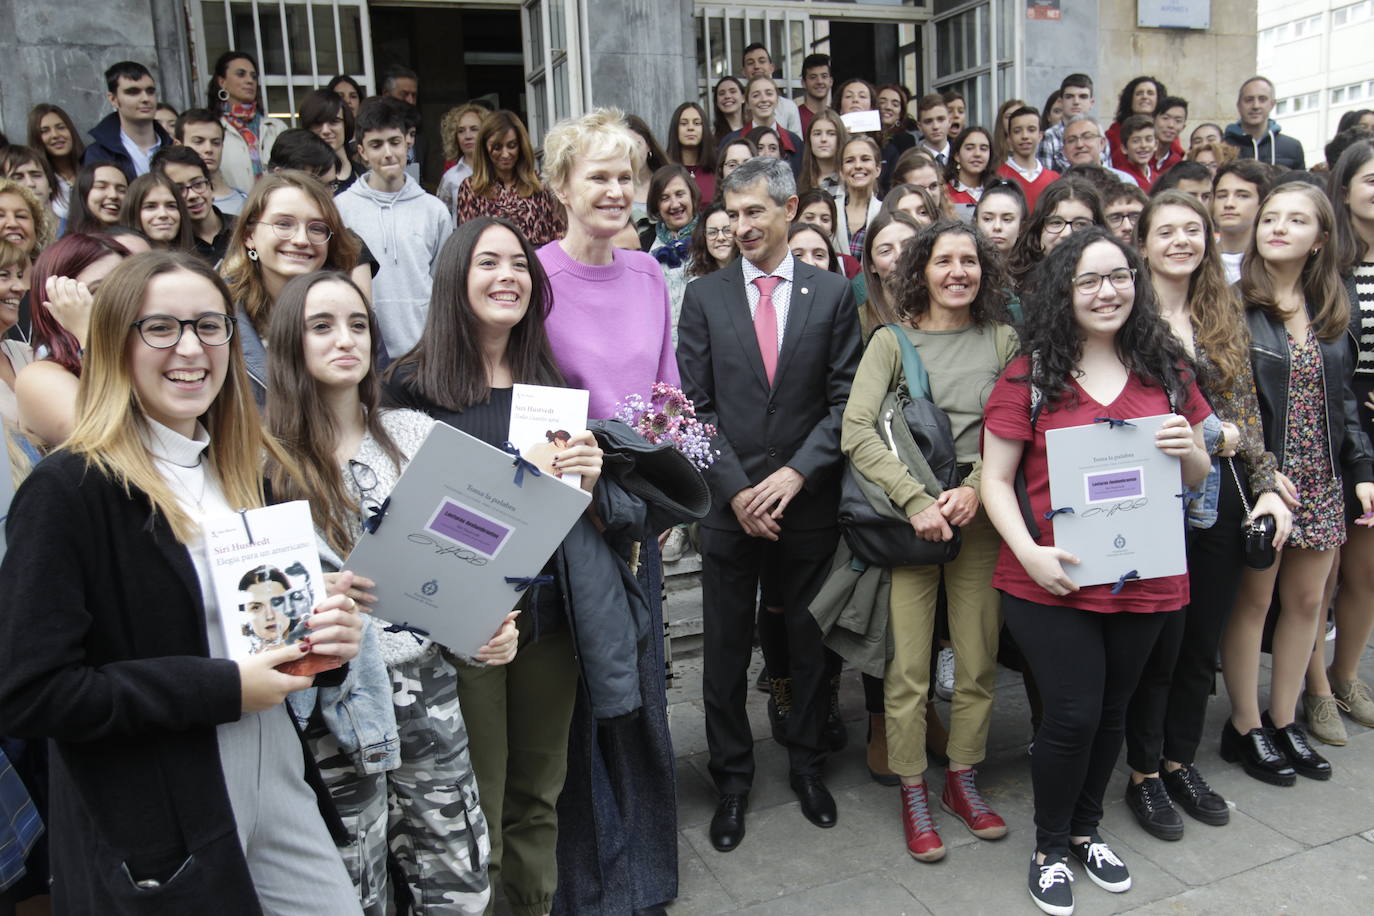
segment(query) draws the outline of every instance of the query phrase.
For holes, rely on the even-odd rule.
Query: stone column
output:
[[[650,125],[661,144],[666,145],[667,121],[679,103],[696,97],[693,0],[587,0],[586,42],[590,52],[589,107],[612,106],[640,116]]]

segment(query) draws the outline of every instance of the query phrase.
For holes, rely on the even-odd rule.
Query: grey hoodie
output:
[[[335,199],[345,225],[361,236],[381,265],[373,283],[373,303],[387,351],[395,358],[407,353],[419,340],[425,323],[432,285],[432,275],[437,256],[453,229],[452,218],[448,210],[438,198],[425,192],[413,178],[408,175],[403,189],[395,193],[379,192],[369,185],[370,172],[364,174]]]

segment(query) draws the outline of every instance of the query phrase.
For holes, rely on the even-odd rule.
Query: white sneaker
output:
[[[935,694],[946,701],[952,700],[955,677],[955,656],[952,648],[941,648],[937,656]]]
[[[667,563],[675,563],[681,560],[686,552],[688,545],[688,540],[685,528],[681,526],[676,526],[671,531],[662,548],[662,562]]]

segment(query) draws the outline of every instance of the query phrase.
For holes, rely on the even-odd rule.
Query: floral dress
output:
[[[1319,345],[1310,326],[1301,344],[1288,334],[1290,354],[1289,406],[1284,444],[1284,472],[1296,486],[1301,502],[1293,513],[1293,530],[1288,542],[1289,546],[1311,549],[1329,549],[1341,546],[1346,538],[1342,483],[1338,469],[1331,466],[1325,403],[1322,359]]]

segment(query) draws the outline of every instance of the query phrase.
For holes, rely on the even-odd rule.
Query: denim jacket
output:
[[[1189,500],[1187,507],[1188,529],[1193,530],[1210,528],[1215,524],[1218,514],[1218,508],[1221,480],[1221,459],[1216,455],[1217,445],[1221,437],[1222,429],[1222,421],[1213,412],[1203,422],[1204,447],[1211,458],[1211,466],[1201,488],[1201,495]]]
[[[290,694],[288,700],[292,713],[303,728],[318,704],[325,725],[343,752],[349,756],[357,772],[362,775],[384,772],[397,768],[400,763],[399,737],[392,696],[392,683],[380,650],[378,630],[380,626],[370,615],[366,615],[358,654],[351,663],[344,681],[336,687],[313,687]],[[322,557],[328,568],[339,568],[327,553]]]

